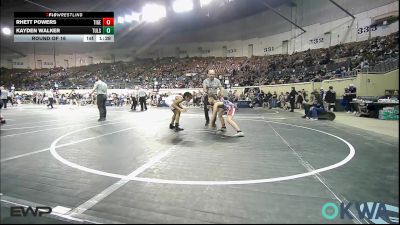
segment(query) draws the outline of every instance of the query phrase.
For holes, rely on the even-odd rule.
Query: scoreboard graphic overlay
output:
[[[14,12],[14,42],[114,42],[114,12]]]

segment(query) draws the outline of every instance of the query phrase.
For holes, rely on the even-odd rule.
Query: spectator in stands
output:
[[[356,89],[357,88],[353,85],[355,84],[350,84],[348,89],[349,91],[348,98],[351,103],[357,96]],[[350,104],[350,112],[354,114],[356,114],[356,111],[355,104]]]
[[[157,106],[158,107],[160,107],[162,99],[163,99],[162,96],[163,95],[158,95]]]
[[[53,105],[54,97],[53,89],[50,89],[48,93],[47,94],[49,103],[48,103],[47,107],[49,107],[50,105],[51,109],[53,109]]]
[[[309,100],[308,99],[308,95],[307,92],[303,89],[302,88],[302,92],[304,100],[305,101]]]
[[[336,104],[336,94],[334,90],[333,91],[333,86],[330,86],[328,91],[325,93],[325,97],[323,98],[326,103],[327,107],[327,111],[328,110],[333,112],[336,108],[335,106]]]
[[[304,101],[303,104],[304,112],[305,112],[303,116],[301,117],[303,118],[307,118],[310,111],[310,107],[313,105],[315,97],[314,93],[318,93],[315,89],[312,93],[311,91],[310,98]]]
[[[398,91],[396,91],[393,93],[392,94],[389,90],[385,90],[385,95],[379,97],[378,99],[388,99],[386,100],[391,99],[397,99],[398,95],[397,97],[398,93],[395,93]]]
[[[320,89],[320,92],[319,93],[322,98],[324,98],[325,92],[322,86]]]
[[[318,114],[325,111],[323,102],[322,97],[322,96],[317,93],[314,93],[314,99],[313,104],[310,109],[309,115],[308,117],[312,120],[318,120]]]
[[[360,67],[361,67],[361,71],[366,72],[368,72],[369,68],[369,64],[368,59],[365,59],[365,60],[361,62]]]
[[[15,99],[17,105],[22,103],[22,97],[18,92],[17,94],[16,92]]]
[[[285,110],[287,109],[286,106],[286,99],[287,97],[285,93],[281,92],[279,96],[278,95],[278,99],[277,103],[279,107]]]
[[[131,110],[136,111],[136,107],[138,102],[137,101],[137,97],[136,99],[135,95],[132,94],[131,97],[132,106],[131,104]]]
[[[280,108],[284,108],[285,110],[285,95],[282,91],[278,97],[278,99],[277,104],[278,104]]]
[[[298,91],[298,94],[296,100],[296,107],[299,109],[303,108],[302,107],[303,101],[304,103],[304,98],[303,91],[299,90],[301,91]]]
[[[342,105],[344,105],[345,109],[345,110],[347,113],[351,113],[351,109],[354,108],[352,105],[350,97],[350,93],[349,88],[346,87],[343,94],[342,101]]]
[[[318,113],[325,111],[323,106],[323,102],[322,98],[319,93],[320,92],[314,91],[311,94],[309,101],[305,103],[304,107],[305,109],[305,115],[302,117],[305,118],[313,120],[318,120]]]
[[[291,93],[287,92],[284,94],[284,99],[285,103],[284,104],[285,108],[283,109],[288,110],[290,109],[290,94]]]
[[[295,104],[296,97],[298,94],[296,90],[295,91],[295,87],[292,87],[292,89],[289,95],[290,108],[291,108],[290,112],[294,112]]]
[[[0,87],[1,93],[1,101],[3,102],[3,106],[6,110],[7,106],[8,96],[8,92],[7,88],[6,88],[3,86]]]
[[[6,122],[6,121],[3,117],[1,113],[1,110],[3,106],[3,101],[0,101],[0,124],[5,124]],[[0,96],[2,91],[2,90],[0,87]]]
[[[271,98],[271,107],[274,108],[276,107],[278,96],[276,92],[277,91],[274,91]]]
[[[395,90],[392,97],[391,98],[395,100],[399,100],[399,94],[398,90]]]
[[[270,99],[272,98],[272,93],[271,95],[270,91],[268,91],[267,94],[264,95],[263,104],[264,109],[265,107],[269,107],[267,108],[271,109]]]
[[[71,105],[76,104],[78,107],[79,105],[77,100],[78,98],[78,96],[74,90],[73,89],[69,95],[70,101],[70,105],[73,106]]]
[[[62,105],[66,104],[65,99],[65,94],[61,94],[60,96],[59,105],[64,104]]]
[[[263,101],[265,94],[262,90],[261,92],[257,92],[256,95],[256,105],[257,103],[259,107],[262,107],[263,105]]]
[[[14,99],[15,101],[14,96],[13,90],[12,90],[8,92],[7,101],[8,102],[12,103],[11,104],[11,106],[14,106]]]
[[[138,83],[144,87],[151,87],[156,80],[164,88],[177,88],[202,87],[202,76],[206,75],[206,71],[213,70],[218,74],[230,75],[229,79],[234,86],[244,86],[299,82],[318,81],[334,78],[337,72],[337,77],[355,75],[354,69],[373,70],[385,71],[384,62],[397,63],[399,51],[398,38],[400,33],[396,32],[384,37],[376,37],[365,41],[348,43],[321,49],[315,49],[283,55],[253,56],[249,59],[245,57],[229,58],[217,58],[213,57],[197,58],[168,58],[153,60],[145,59],[132,62],[120,62],[109,64],[99,64],[65,69],[61,68],[16,71],[5,69],[1,71],[1,81],[8,86],[14,85],[22,90],[39,90],[54,88],[55,84],[61,89],[69,89],[73,86],[90,87],[94,82],[92,77],[96,75],[103,75],[106,81],[110,81],[117,87],[124,87]],[[35,103],[39,104],[44,96],[38,93]],[[196,74],[189,77],[180,75],[186,73]]]
[[[118,104],[121,108],[122,107],[125,101],[125,95],[122,93],[121,92],[118,96]]]

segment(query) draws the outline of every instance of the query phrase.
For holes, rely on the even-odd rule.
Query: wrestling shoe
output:
[[[178,127],[180,126],[175,126],[175,128],[174,128],[176,132],[182,131],[185,129]]]
[[[235,133],[237,134],[235,134],[231,136],[238,137],[244,137],[244,134],[241,130],[240,132]]]
[[[222,128],[218,130],[217,130],[216,134],[221,134],[226,132],[227,130],[225,126],[224,128]]]

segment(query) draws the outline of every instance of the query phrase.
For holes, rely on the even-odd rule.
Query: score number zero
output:
[[[113,32],[112,28],[110,27],[104,27],[102,28],[92,28],[92,33],[95,34],[102,34],[102,29],[104,29],[106,35],[107,34],[112,34]]]

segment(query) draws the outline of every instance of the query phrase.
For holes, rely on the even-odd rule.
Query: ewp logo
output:
[[[52,212],[52,208],[50,207],[43,207],[45,206],[33,208],[34,207],[27,207],[26,211],[24,208],[25,207],[19,206],[17,207],[11,207],[10,210],[10,216],[15,217],[26,217],[29,213],[29,211],[32,215],[33,216],[38,216],[40,217],[45,214],[49,214]]]
[[[398,207],[382,203],[373,202],[355,203],[350,203],[346,204],[342,203],[340,205],[340,211],[338,206],[335,203],[329,202],[323,205],[321,212],[323,218],[328,220],[332,220],[336,218],[340,214],[340,219],[354,219],[354,215],[349,211],[352,206],[357,212],[359,219],[366,219],[370,220],[374,224],[399,224],[398,216],[399,218],[399,209]]]

